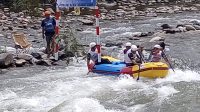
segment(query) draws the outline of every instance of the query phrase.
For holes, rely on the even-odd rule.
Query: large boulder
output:
[[[185,25],[187,31],[189,31],[194,30],[192,31],[196,30],[195,27],[194,27],[191,25]]]
[[[46,60],[37,60],[35,63],[38,65],[49,66],[53,65],[51,63],[53,62],[50,60],[44,59]]]
[[[200,30],[200,26],[198,25],[193,25],[193,26],[196,30]]]
[[[17,58],[26,60],[27,61],[31,61],[33,57],[32,55],[23,53],[21,53],[17,55]]]
[[[186,27],[185,27],[180,26],[176,28],[181,32],[186,32],[186,30],[187,32]]]
[[[82,22],[83,25],[93,25],[95,23],[93,21],[86,19],[79,19],[78,21]]]
[[[31,53],[32,56],[37,59],[42,59],[42,56],[38,53]]]
[[[21,67],[25,65],[26,64],[26,60],[22,59],[18,59],[15,61],[15,65],[18,67]]]
[[[164,40],[164,38],[157,36],[158,37],[154,37],[148,42],[153,42],[160,41]]]
[[[8,67],[13,64],[13,55],[9,53],[3,53],[1,54],[0,55],[0,68]]]
[[[161,25],[162,29],[171,29],[172,27],[168,24],[165,24]]]

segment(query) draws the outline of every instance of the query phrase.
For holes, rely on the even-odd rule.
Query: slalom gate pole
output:
[[[99,16],[100,18],[99,13],[99,7],[97,6],[95,6],[95,10],[96,20],[96,30],[97,40],[97,44],[96,48],[97,46],[98,58],[98,62],[101,62],[101,46],[100,37],[100,33],[99,20]]]
[[[59,45],[59,41],[58,43],[57,39],[59,36],[59,25],[60,17],[61,15],[57,4],[56,6],[56,11],[55,15],[56,23],[55,32],[55,36],[53,42],[54,40],[54,50],[55,60],[58,60],[58,55]]]

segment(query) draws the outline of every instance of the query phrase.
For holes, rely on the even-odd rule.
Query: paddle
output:
[[[139,67],[137,80],[138,81],[140,77],[140,64],[137,66]]]
[[[139,63],[138,67],[139,67],[138,71],[138,75],[137,80],[138,81],[140,77],[140,72],[141,68]],[[142,59],[142,55],[141,52],[138,51],[139,56],[141,64],[143,62],[141,61],[145,61]]]
[[[165,60],[169,65],[171,69],[175,72],[175,71],[172,65],[169,61],[164,51],[162,51],[163,55],[163,57]]]

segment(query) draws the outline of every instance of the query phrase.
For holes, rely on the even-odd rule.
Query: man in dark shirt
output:
[[[55,19],[50,17],[51,13],[50,11],[45,11],[45,18],[42,22],[41,26],[42,28],[42,32],[43,40],[46,36],[47,48],[46,46],[46,51],[48,55],[48,57],[49,57],[51,53],[51,49],[52,47],[51,48],[52,42],[52,41],[55,35],[55,31],[56,23]]]

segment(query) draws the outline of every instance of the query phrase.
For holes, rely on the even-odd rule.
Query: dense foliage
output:
[[[4,5],[1,7],[4,8],[2,7],[7,7],[9,8],[13,11],[17,12],[24,11],[28,12],[28,14],[33,15],[37,15],[38,9],[39,7],[43,7],[44,9],[46,3],[47,4],[52,4],[50,3],[54,2],[54,0],[0,0],[0,4]]]

